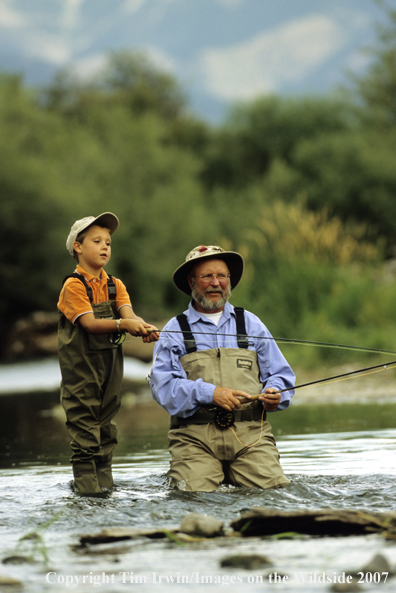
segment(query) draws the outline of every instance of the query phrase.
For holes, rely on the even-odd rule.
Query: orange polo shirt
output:
[[[87,313],[94,313],[84,284],[78,278],[68,278],[64,284],[59,297],[58,308],[66,317],[70,321],[74,324],[76,324],[78,317]],[[82,275],[92,289],[93,303],[101,303],[109,300],[107,284],[108,276],[103,268],[99,279],[86,272],[81,266],[77,265],[76,272]],[[117,310],[124,306],[131,306],[131,302],[125,286],[122,281],[113,277],[116,287],[116,302]]]

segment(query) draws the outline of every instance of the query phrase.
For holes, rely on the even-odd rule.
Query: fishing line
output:
[[[317,384],[331,384],[352,378],[352,375],[363,376],[390,369],[396,368],[396,360],[381,365],[377,365],[357,370],[331,377],[310,382],[304,384],[298,385],[293,388],[284,388],[276,392],[281,393],[298,389],[302,389]],[[258,444],[261,439],[263,430],[264,412],[264,408],[261,416],[260,435],[258,439],[253,443],[249,445],[246,444],[241,441],[232,426],[228,427],[233,433],[238,442],[245,447],[250,448]],[[261,394],[253,395],[249,401],[255,400],[264,395],[262,392]]]
[[[396,368],[396,360],[385,363],[359,369],[325,378],[312,381],[289,388],[285,388],[277,391],[279,393],[301,389],[320,384],[331,384],[352,378],[354,376],[358,377],[367,375],[382,371]],[[262,336],[246,336],[249,338],[263,340],[265,339],[277,341],[297,344],[337,348],[385,354],[396,354],[396,352],[386,350],[369,348],[339,344],[301,340],[287,339]],[[264,410],[261,419],[261,427],[259,439],[251,445],[247,445],[241,442],[231,425],[230,428],[241,445],[251,448],[261,440],[263,428]],[[148,330],[161,333],[188,333],[181,330]],[[251,396],[250,401],[256,400],[265,394],[261,393],[256,395]],[[194,332],[194,334],[207,335],[214,337],[212,332]],[[235,334],[221,333],[215,334],[218,335],[235,338]]]
[[[362,376],[394,368],[396,364],[396,360],[381,365],[377,365],[357,370],[327,378],[313,381],[296,386],[293,388],[285,388],[276,392],[281,393],[288,391],[304,388],[318,384],[330,384],[345,380],[352,378],[352,375]],[[245,447],[250,448],[258,444],[261,439],[263,430],[264,408],[261,417],[260,434],[259,438],[254,443],[247,445],[241,441],[232,426],[228,427],[233,433],[238,442]],[[255,400],[264,395],[262,392],[261,394],[253,395],[249,401]]]
[[[263,408],[261,416],[260,425],[260,435],[258,439],[253,443],[249,445],[246,444],[241,441],[232,426],[229,426],[229,428],[233,433],[237,441],[243,446],[250,448],[258,444],[260,441],[262,437],[263,432],[264,422],[265,409]]]
[[[334,383],[354,375],[363,376],[374,373],[395,368],[396,360],[368,367],[367,367],[321,379],[302,384],[291,388],[285,388],[277,392],[281,393],[292,390],[295,390],[319,384],[328,383]],[[248,338],[255,339],[263,339],[284,341],[307,345],[318,345],[371,352],[387,354],[396,354],[396,352],[378,349],[370,349],[362,347],[320,342],[316,342],[288,339],[280,339],[272,337],[254,336],[248,336]],[[147,330],[151,332],[157,331],[160,333],[187,333],[182,330]],[[235,334],[219,333],[215,335],[227,336],[235,338]],[[209,335],[213,336],[212,332],[194,332],[194,334]],[[251,397],[256,400],[263,393]]]
[[[367,352],[381,354],[391,354],[396,355],[396,351],[358,346],[324,342],[294,339],[270,337],[266,336],[260,336],[248,335],[247,338],[261,340],[271,340],[282,343],[288,343],[300,345],[335,348],[356,351]],[[149,332],[168,333],[188,333],[182,330],[166,330],[148,330]],[[209,335],[213,336],[213,332],[194,331],[193,335]],[[219,333],[214,334],[217,336],[230,337],[235,338],[235,334],[225,333]]]
[[[281,393],[291,390],[295,390],[319,384],[328,383],[334,383],[340,380],[361,374],[360,376],[372,374],[368,371],[377,372],[391,368],[395,368],[396,360],[384,364],[380,364],[333,376],[298,385],[292,388],[285,388],[278,391]],[[352,350],[384,354],[396,354],[396,352],[388,350],[363,347],[332,343],[293,339],[269,337],[267,336],[255,336],[251,335],[247,338],[262,340],[270,340],[295,344],[328,347]],[[162,329],[154,330],[147,331],[162,333],[188,333],[182,330],[168,330]],[[194,335],[208,335],[215,337],[212,332],[195,331]],[[225,333],[216,333],[216,336],[222,336],[235,338],[235,334]],[[253,395],[252,398],[256,399],[263,394]]]
[[[367,371],[377,372],[394,368],[396,364],[396,360],[386,363],[364,368],[334,376],[313,381],[298,385],[294,387],[290,388],[285,388],[277,391],[277,393],[282,393],[287,391],[291,391],[322,383],[335,383],[344,378],[349,378],[353,375],[362,376],[367,375],[372,373]],[[261,393],[261,394],[251,396],[253,400],[265,394]]]

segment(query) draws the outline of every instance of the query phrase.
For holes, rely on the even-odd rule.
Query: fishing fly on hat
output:
[[[191,250],[186,257],[185,262],[176,269],[172,278],[175,285],[180,291],[191,297],[191,290],[187,278],[195,264],[205,259],[222,259],[227,265],[230,273],[231,291],[235,288],[241,279],[244,271],[244,259],[239,253],[231,251],[226,251],[220,247],[211,245],[210,246],[200,245]]]
[[[109,229],[110,234],[112,234],[117,230],[119,223],[117,216],[110,212],[106,212],[96,217],[90,216],[84,218],[76,221],[72,226],[66,242],[66,247],[70,254],[70,255],[74,256],[74,251],[73,246],[79,234],[94,223]]]

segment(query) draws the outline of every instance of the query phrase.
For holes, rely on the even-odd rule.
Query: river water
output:
[[[28,593],[75,591],[79,593],[96,590],[114,593],[130,591],[251,591],[331,591],[345,577],[364,568],[378,553],[386,559],[392,571],[396,571],[396,540],[385,540],[379,534],[333,538],[236,538],[226,537],[181,545],[169,539],[140,539],[80,547],[81,535],[95,534],[108,527],[168,528],[177,527],[186,515],[193,512],[210,515],[222,520],[226,528],[245,511],[258,506],[281,510],[312,509],[356,509],[372,512],[396,511],[396,452],[395,403],[352,403],[312,405],[295,404],[285,412],[271,415],[270,419],[281,455],[281,463],[291,483],[286,489],[265,491],[224,486],[214,493],[188,493],[170,488],[165,477],[170,462],[167,447],[167,415],[151,400],[147,388],[132,384],[124,394],[122,411],[117,418],[120,439],[114,462],[114,474],[117,487],[107,499],[78,498],[72,493],[68,438],[56,390],[1,394],[0,399],[0,577],[13,578],[21,583],[21,587],[0,585],[0,591],[21,591]],[[235,555],[260,554],[269,558],[270,566],[252,570],[221,567],[224,557]],[[395,591],[396,577],[372,570],[365,573],[359,591]]]

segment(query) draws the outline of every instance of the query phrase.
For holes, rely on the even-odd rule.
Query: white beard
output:
[[[216,288],[216,292],[221,292],[221,296],[216,302],[206,297],[207,292],[214,292],[213,289],[207,289],[203,293],[199,291],[193,278],[193,285],[191,291],[192,297],[203,309],[210,310],[221,309],[229,299],[231,294],[231,288],[229,283],[227,288],[223,290],[221,287]]]

